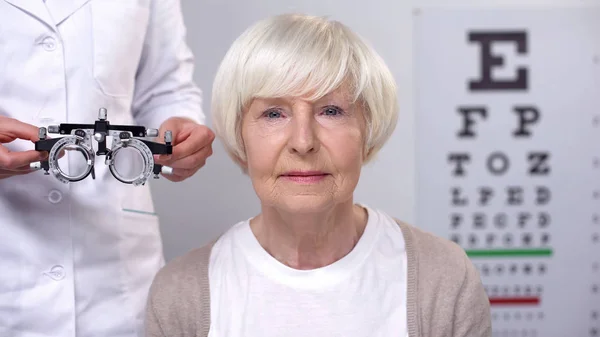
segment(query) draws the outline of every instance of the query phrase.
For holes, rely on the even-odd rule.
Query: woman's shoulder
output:
[[[208,302],[209,288],[209,267],[214,257],[214,250],[224,245],[230,244],[233,235],[249,221],[245,221],[241,221],[233,225],[224,232],[202,246],[191,250],[184,254],[174,258],[166,263],[156,274],[152,283],[149,294],[149,303],[155,305],[162,305],[171,309],[180,309],[172,306],[186,306],[188,305],[197,307],[199,301],[203,303]]]
[[[479,274],[464,249],[452,241],[412,225],[396,220],[400,227],[405,238],[408,264],[408,295],[414,303],[418,302],[419,313],[415,310],[409,312],[413,317],[419,314],[428,313],[429,319],[426,323],[430,332],[436,335],[449,335],[454,331],[455,335],[466,335],[470,332],[478,336],[491,336],[490,304]]]
[[[198,331],[207,328],[210,320],[210,292],[208,278],[208,266],[212,249],[216,241],[216,239],[203,246],[192,250],[166,263],[156,274],[149,291],[146,309],[146,336],[167,336],[171,335],[186,336],[195,336]]]
[[[247,225],[248,220],[244,220],[236,223],[204,245],[193,249],[184,254],[174,258],[165,264],[159,271],[155,277],[155,283],[159,286],[163,287],[170,286],[180,287],[179,281],[187,284],[182,288],[186,288],[192,279],[200,277],[202,282],[208,275],[208,270],[214,250],[219,248],[224,244],[228,244],[232,241],[232,237],[245,225]]]
[[[473,267],[464,249],[454,242],[439,235],[423,229],[411,224],[395,219],[399,226],[403,234],[407,252],[415,258],[412,263],[416,264],[421,269],[426,269],[434,274],[429,277],[437,275],[447,281],[454,279],[458,279],[462,280],[469,269]]]
[[[403,237],[408,255],[416,254],[420,260],[424,259],[431,263],[443,265],[447,265],[452,266],[453,263],[462,262],[466,255],[464,250],[459,245],[452,241],[442,237],[438,234],[426,230],[395,217],[383,210],[363,205],[372,213],[377,213],[387,222],[394,223],[395,221]]]
[[[184,289],[189,286],[190,278],[191,276],[202,277],[205,275],[201,272],[208,269],[208,262],[210,258],[211,251],[216,241],[216,239],[203,246],[194,249],[180,256],[174,258],[163,266],[156,275],[154,283],[158,286],[163,287],[176,287],[183,286]]]
[[[454,242],[448,239],[442,237],[438,234],[434,233],[413,225],[397,220],[406,240],[411,242],[414,250],[418,252],[419,256],[431,258],[441,261],[461,259],[467,256],[464,249]]]
[[[462,281],[468,274],[472,274],[474,267],[463,248],[454,242],[435,233],[401,220],[380,209],[374,208],[369,208],[371,212],[376,212],[389,222],[396,223],[396,227],[403,237],[405,249],[407,255],[408,271],[409,277],[413,276],[421,278],[425,275],[430,278],[437,279],[443,283],[447,282],[454,283]]]
[[[208,275],[208,264],[210,257],[212,248],[217,240],[214,240],[203,246],[194,249],[180,256],[174,258],[163,266],[157,273],[154,278],[150,293],[156,299],[160,299],[163,293],[169,298],[177,298],[177,294],[193,294],[199,291],[208,291],[208,289],[204,289]]]

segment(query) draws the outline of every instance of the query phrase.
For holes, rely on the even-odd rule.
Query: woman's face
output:
[[[247,157],[246,166],[254,188],[263,206],[274,207],[284,212],[299,213],[311,213],[327,210],[338,204],[349,201],[358,182],[362,165],[366,123],[361,104],[351,104],[343,90],[333,92],[317,101],[312,102],[296,97],[292,98],[254,99],[244,113],[242,123],[242,136]]]

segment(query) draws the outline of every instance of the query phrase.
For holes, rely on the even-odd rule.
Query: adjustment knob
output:
[[[38,131],[38,136],[40,140],[45,140],[47,137],[47,131],[45,127],[40,127]]]
[[[165,142],[167,143],[171,143],[172,141],[172,131],[166,131],[165,134]]]
[[[59,133],[59,126],[55,125],[49,125],[47,129],[48,133]]]
[[[157,137],[158,135],[158,130],[156,129],[147,129],[146,132],[146,137]]]
[[[167,175],[171,175],[173,172],[173,168],[166,166],[162,166],[161,169],[161,173]]]
[[[30,169],[34,170],[38,170],[41,169],[41,162],[37,161],[39,162],[34,162],[30,163]]]
[[[107,109],[105,108],[101,108],[99,109],[98,118],[99,120],[103,121],[107,119]]]

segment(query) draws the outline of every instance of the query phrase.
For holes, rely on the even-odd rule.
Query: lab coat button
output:
[[[52,51],[56,49],[56,43],[54,38],[52,37],[46,37],[43,41],[42,43],[45,50],[50,51]]]
[[[60,265],[54,265],[50,270],[50,271],[43,273],[52,279],[56,281],[60,281],[60,280],[64,279],[65,276],[64,267]]]
[[[51,190],[48,196],[48,200],[52,203],[55,204],[59,203],[62,199],[62,194],[60,191],[56,190]]]

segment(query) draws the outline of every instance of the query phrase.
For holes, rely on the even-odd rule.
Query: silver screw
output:
[[[42,140],[46,139],[47,135],[47,131],[45,127],[40,127],[38,133],[39,139]]]
[[[172,131],[166,131],[165,134],[165,142],[167,143],[171,143],[172,141]]]
[[[101,142],[105,140],[105,135],[106,134],[102,133],[99,132],[94,134],[94,137],[96,141]]]
[[[106,120],[107,116],[107,109],[105,108],[100,108],[99,111],[98,119],[101,120]]]

